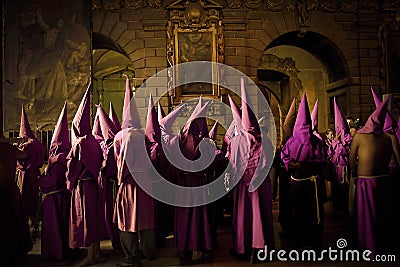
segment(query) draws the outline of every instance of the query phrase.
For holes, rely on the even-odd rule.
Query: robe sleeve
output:
[[[45,174],[39,177],[38,181],[40,189],[42,192],[47,193],[53,190],[62,189],[60,188],[65,187],[65,175],[66,165],[63,164],[58,162],[53,163],[50,167],[48,167]]]

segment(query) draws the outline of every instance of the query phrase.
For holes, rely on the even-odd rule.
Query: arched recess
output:
[[[347,64],[345,59],[339,48],[330,40],[321,34],[314,32],[307,32],[303,37],[299,37],[296,30],[282,35],[273,40],[266,48],[261,57],[257,72],[257,76],[259,83],[270,90],[277,100],[279,107],[274,109],[271,102],[271,110],[279,110],[274,116],[280,116],[279,127],[283,122],[293,98],[296,97],[298,103],[303,92],[307,93],[310,109],[312,109],[316,100],[319,99],[319,131],[324,131],[326,127],[331,126],[333,119],[332,105],[333,95],[337,95],[343,109],[347,109],[347,89],[351,82],[349,77]]]
[[[112,102],[115,109],[120,119],[121,119],[122,110],[125,88],[125,79],[122,74],[126,74],[134,79],[135,75],[131,60],[129,58],[127,53],[120,47],[116,41],[109,37],[99,33],[93,33],[93,81],[94,79],[93,88],[93,103],[97,104],[101,104],[107,113],[109,110],[109,102]]]

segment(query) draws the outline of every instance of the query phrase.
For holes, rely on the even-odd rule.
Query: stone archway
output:
[[[274,114],[274,116],[281,115],[280,124],[282,124],[293,98],[297,97],[298,103],[303,92],[307,92],[310,108],[311,110],[317,98],[319,101],[319,130],[322,131],[333,123],[333,114],[330,103],[333,96],[340,96],[345,107],[348,95],[345,93],[350,85],[350,80],[347,65],[341,52],[334,43],[322,35],[314,32],[307,32],[303,37],[299,37],[297,32],[289,32],[276,38],[267,46],[262,55],[259,64],[257,72],[257,76],[259,83],[268,88],[276,97],[279,107],[280,114]]]

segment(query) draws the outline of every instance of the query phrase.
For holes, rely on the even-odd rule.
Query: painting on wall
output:
[[[30,1],[19,0],[15,1],[8,0],[7,5],[5,35],[11,37],[6,39],[5,46],[6,53],[5,60],[5,131],[11,131],[19,128],[19,121],[22,104],[24,106],[33,130],[52,129],[57,119],[64,102],[68,103],[69,120],[71,121],[83,94],[90,82],[91,72],[91,55],[90,18],[90,1],[71,1],[67,0],[53,1],[48,0]]]

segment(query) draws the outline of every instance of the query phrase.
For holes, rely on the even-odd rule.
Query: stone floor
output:
[[[172,246],[172,238],[167,239],[167,244],[164,248],[157,249],[156,258],[154,261],[143,261],[143,267],[162,266],[205,266],[209,267],[226,266],[232,267],[241,266],[253,266],[246,260],[240,260],[229,255],[228,251],[232,246],[232,230],[230,226],[230,218],[226,216],[226,221],[218,230],[217,246],[209,257],[202,262],[195,264],[188,262],[181,262],[178,257],[178,250]],[[343,214],[333,211],[331,203],[329,201],[325,206],[326,220],[324,234],[324,248],[332,247],[332,249],[337,249],[336,241],[340,238],[344,238],[350,243],[352,235],[349,218]],[[275,255],[274,261],[269,263],[259,264],[257,265],[274,266],[330,266],[334,267],[339,266],[400,266],[400,254],[396,255],[397,262],[374,262],[330,261],[326,255],[324,262],[297,262],[289,261],[283,262],[277,260]],[[53,267],[60,266],[72,267],[77,261],[63,262],[46,261],[40,257],[40,238],[32,250],[27,257],[18,267],[26,266],[33,267],[49,266]],[[101,244],[102,251],[106,259],[104,262],[91,266],[98,267],[110,267],[120,263],[123,256],[122,252],[118,250],[113,250],[110,241],[103,241]],[[290,238],[283,232],[277,220],[278,214],[278,202],[274,202],[273,206],[276,247],[277,250],[283,248],[290,248],[291,244]]]

